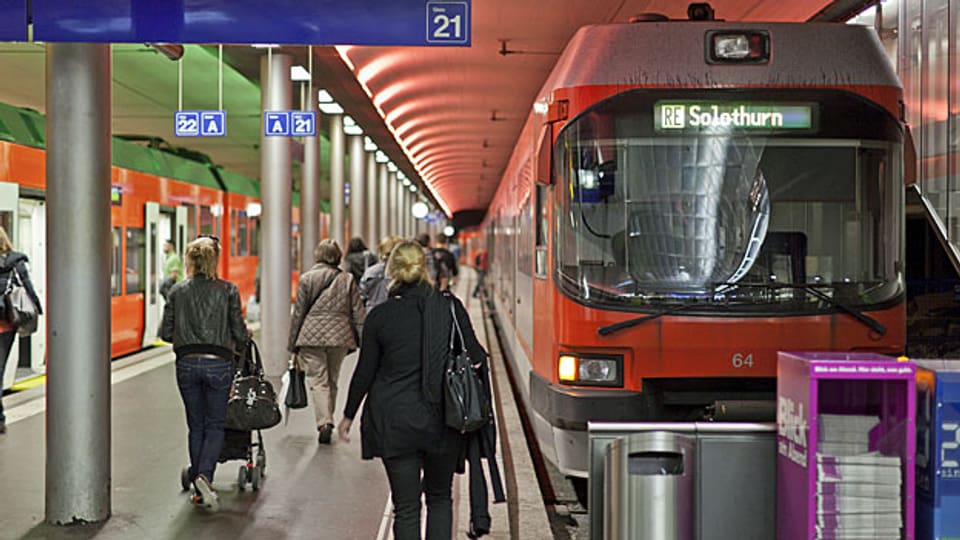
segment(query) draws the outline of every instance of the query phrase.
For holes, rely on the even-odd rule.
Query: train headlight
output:
[[[770,56],[770,43],[769,34],[762,31],[711,31],[706,34],[707,62],[712,64],[717,63],[768,63]]]
[[[623,356],[608,354],[579,354],[563,353],[558,358],[558,378],[561,383],[584,386],[602,386],[619,387],[623,385]]]

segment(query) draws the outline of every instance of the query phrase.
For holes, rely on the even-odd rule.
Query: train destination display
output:
[[[745,103],[684,101],[658,101],[654,106],[655,129],[659,131],[694,130],[724,127],[751,130],[794,129],[807,130],[813,128],[814,104],[804,104]]]

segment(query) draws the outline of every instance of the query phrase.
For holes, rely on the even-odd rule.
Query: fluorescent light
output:
[[[409,188],[410,191],[414,193],[417,192],[417,187],[414,185],[410,185]]]
[[[398,171],[398,167],[391,161],[387,162],[387,167],[390,172],[394,172],[394,173]]]
[[[406,186],[410,186],[411,184],[410,180],[406,178],[405,177],[401,178],[398,172],[398,178],[400,178],[403,185]]]
[[[318,103],[331,103],[335,101],[329,92],[324,89],[318,89]]]
[[[452,237],[454,235],[455,231],[454,227],[448,225],[446,226],[445,226],[443,230],[443,234],[448,237]]]
[[[364,150],[368,152],[375,152],[378,148],[376,144],[372,140],[368,135],[364,139]]]
[[[247,215],[250,217],[256,217],[261,215],[262,211],[262,207],[260,203],[255,202],[251,202],[247,204],[246,209]]]
[[[278,44],[252,44],[251,47],[257,49],[267,49],[278,48],[281,46]]]
[[[345,134],[350,135],[363,135],[363,130],[360,126],[356,125],[350,126],[344,126],[343,130]]]
[[[297,82],[310,81],[311,77],[310,73],[301,65],[293,65],[290,69],[290,76],[292,81]]]
[[[425,203],[421,201],[416,201],[411,207],[411,212],[414,218],[419,219],[426,217],[429,212],[429,209]]]
[[[344,114],[344,109],[337,102],[333,102],[331,103],[319,103],[319,109],[325,114],[331,115],[340,114]]]
[[[397,175],[400,180],[406,180],[407,178],[404,172],[403,171],[399,171],[398,170]],[[405,184],[406,185],[407,185],[406,181]]]
[[[388,156],[382,151],[377,149],[375,157],[375,161],[379,163],[387,163],[389,160]]]

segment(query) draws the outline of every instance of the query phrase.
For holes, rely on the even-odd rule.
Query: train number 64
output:
[[[734,368],[742,368],[747,367],[752,368],[754,364],[753,357],[752,353],[745,355],[741,353],[737,353],[732,356],[731,363]]]

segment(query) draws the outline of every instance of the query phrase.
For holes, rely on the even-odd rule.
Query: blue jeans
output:
[[[187,417],[191,481],[200,473],[212,482],[215,469],[223,443],[227,404],[234,371],[231,361],[187,356],[176,360],[177,382],[185,408]]]

